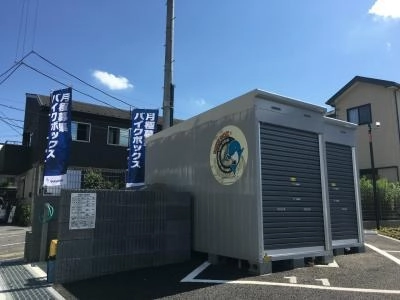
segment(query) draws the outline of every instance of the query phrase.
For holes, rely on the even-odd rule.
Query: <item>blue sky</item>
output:
[[[378,78],[400,82],[400,0],[367,0],[361,1],[335,0],[268,0],[200,0],[175,0],[175,30],[174,49],[175,117],[185,119],[207,110],[253,89],[257,88],[323,106],[326,100],[356,75]],[[166,0],[70,1],[50,0],[2,0],[0,6],[0,75],[32,50],[81,79],[112,95],[140,108],[162,108],[166,6]],[[22,65],[6,80],[8,73],[0,77],[0,141],[21,141],[24,113],[25,93],[47,94],[64,86]],[[55,68],[33,53],[23,60],[27,65],[76,89],[117,107],[129,110],[128,106],[93,89]],[[102,104],[74,90],[73,100]],[[11,127],[3,121],[16,125]]]

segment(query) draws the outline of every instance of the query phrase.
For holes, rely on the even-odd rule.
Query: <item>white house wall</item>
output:
[[[375,164],[377,168],[397,166],[400,167],[400,149],[398,127],[398,112],[396,108],[393,90],[378,85],[365,83],[358,83],[343,94],[336,104],[336,117],[341,120],[347,120],[347,109],[371,103],[372,119],[374,125],[377,121],[382,125],[378,128],[373,125],[372,133],[374,152]],[[356,137],[358,147],[357,154],[360,169],[367,169],[371,168],[369,148],[368,125],[360,125],[357,130]],[[385,173],[390,176],[397,171],[392,170]],[[389,179],[397,180],[397,176]]]

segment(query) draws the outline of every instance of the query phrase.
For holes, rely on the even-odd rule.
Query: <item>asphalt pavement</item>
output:
[[[10,226],[2,224],[0,226],[0,262],[3,262],[17,259],[21,259],[24,255],[25,233],[30,230],[30,227],[24,227]]]
[[[0,247],[0,299],[144,299],[400,299],[400,241],[385,237],[369,232],[366,236],[366,252],[335,256],[335,263],[328,266],[312,266],[295,269],[288,269],[285,264],[274,264],[272,274],[256,276],[238,268],[237,263],[232,260],[220,265],[208,265],[205,255],[194,253],[191,261],[185,263],[118,273],[61,285],[47,283],[43,265],[25,263],[19,258],[10,259],[12,251],[19,254],[23,248],[11,250],[6,247]],[[7,230],[2,226],[0,230],[1,246],[5,240],[9,244],[14,244],[10,236],[20,232],[24,234],[24,230],[11,227]],[[13,282],[8,277],[17,277]]]

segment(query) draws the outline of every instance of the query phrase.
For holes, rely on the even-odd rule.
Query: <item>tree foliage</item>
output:
[[[118,189],[122,187],[123,187],[123,183],[120,182],[120,180],[107,180],[103,175],[100,170],[90,169],[85,173],[84,177],[83,186],[84,189]]]
[[[379,200],[381,211],[384,217],[397,217],[400,213],[400,182],[390,182],[385,178],[381,178],[376,181],[376,193]],[[365,177],[360,179],[360,189],[362,204],[364,210],[374,210],[373,186],[371,180]]]

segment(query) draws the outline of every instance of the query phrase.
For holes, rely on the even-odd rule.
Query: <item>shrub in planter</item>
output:
[[[119,189],[124,187],[124,183],[119,181],[118,179],[114,180],[107,180],[99,170],[92,169],[88,169],[90,170],[87,170],[84,176],[83,184],[83,188],[86,189]]]
[[[31,224],[31,206],[28,204],[17,204],[15,213],[13,221],[14,224],[20,226],[30,226]]]

